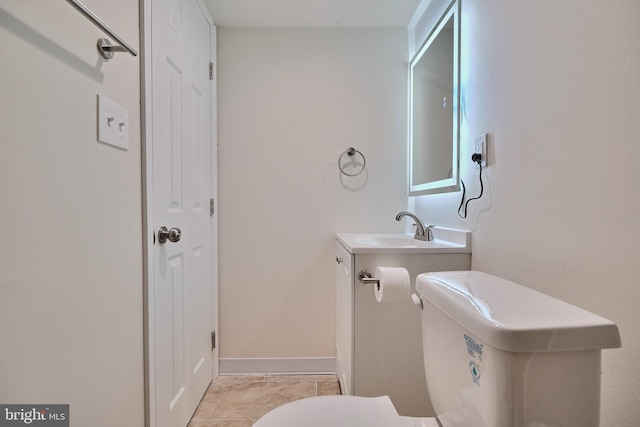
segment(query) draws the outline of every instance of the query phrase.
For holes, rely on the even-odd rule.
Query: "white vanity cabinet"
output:
[[[415,279],[418,274],[434,271],[469,270],[471,266],[470,242],[463,248],[440,247],[444,252],[438,252],[437,244],[429,251],[419,252],[401,248],[378,247],[366,249],[350,243],[345,234],[339,234],[336,244],[337,290],[337,320],[336,343],[337,373],[343,394],[362,396],[389,396],[401,416],[435,416],[428,395],[424,373],[420,311],[410,299],[403,303],[378,303],[375,298],[373,284],[362,284],[358,277],[360,271],[365,270],[374,275],[377,266],[406,268],[410,275],[412,292],[415,292]]]

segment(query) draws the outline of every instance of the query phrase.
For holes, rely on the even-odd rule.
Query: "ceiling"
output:
[[[203,0],[217,26],[224,27],[343,27],[347,28],[358,27],[371,27],[375,28],[396,27],[406,27],[409,23],[421,0]]]

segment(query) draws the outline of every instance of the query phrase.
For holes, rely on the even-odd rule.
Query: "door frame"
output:
[[[151,18],[152,0],[141,0],[140,5],[140,42],[142,49],[140,69],[141,87],[141,107],[142,187],[143,257],[143,303],[144,343],[145,427],[156,427],[155,364],[155,355],[154,300],[154,241],[155,237],[153,203],[153,130],[152,109],[153,101],[152,78],[152,49]],[[212,330],[218,332],[218,225],[217,214],[218,210],[217,171],[217,112],[216,27],[212,18],[202,0],[193,0],[199,5],[210,26],[210,59],[214,67],[214,78],[210,86],[211,94],[210,124],[211,128],[211,169],[212,197],[214,201],[214,214],[212,220],[212,246],[211,250],[212,262]],[[214,379],[219,372],[219,347],[216,343],[212,358]]]

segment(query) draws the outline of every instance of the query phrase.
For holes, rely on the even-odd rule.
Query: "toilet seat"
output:
[[[253,427],[297,427],[301,426],[310,427],[426,427],[438,426],[434,418],[416,418],[399,416],[390,399],[386,396],[372,398],[352,396],[319,396],[295,401],[276,408],[257,420]]]

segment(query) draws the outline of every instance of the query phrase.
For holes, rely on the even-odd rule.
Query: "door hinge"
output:
[[[214,64],[215,63],[211,62],[209,64],[209,79],[212,80],[214,79]]]
[[[210,215],[211,217],[214,216],[215,212],[215,201],[212,197],[210,200]]]
[[[212,331],[211,334],[212,349],[213,351],[216,347],[216,331]]]

